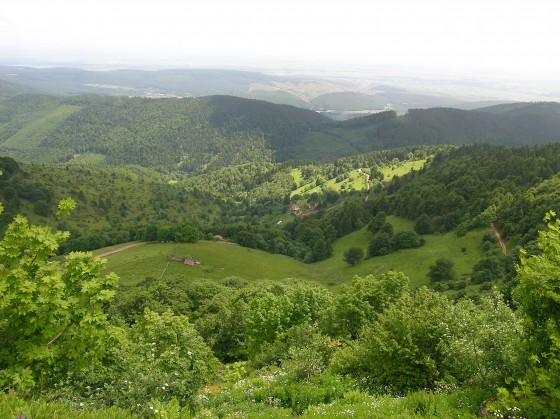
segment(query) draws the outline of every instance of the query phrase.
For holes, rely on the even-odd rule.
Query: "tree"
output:
[[[372,240],[369,244],[368,249],[368,255],[371,257],[376,256],[380,256],[385,255],[391,253],[391,239],[389,235],[385,233],[378,233]]]
[[[386,213],[384,212],[379,212],[369,223],[367,228],[371,233],[375,234],[379,232],[386,221]]]
[[[315,243],[312,250],[312,262],[323,260],[329,257],[331,252],[330,251],[328,246],[325,240],[321,238],[315,242]]]
[[[50,227],[30,225],[27,219],[18,215],[9,226],[0,244],[0,338],[3,344],[0,353],[0,386],[23,389],[31,387],[39,381],[43,383],[56,380],[69,371],[77,371],[88,366],[91,361],[101,356],[104,346],[97,343],[106,337],[108,323],[104,308],[113,298],[118,278],[114,274],[100,277],[100,271],[105,262],[89,253],[71,253],[61,262],[51,261],[61,242],[70,235],[66,232],[52,231]],[[73,205],[68,199],[59,206],[60,215]]]
[[[196,243],[200,239],[201,235],[200,231],[194,226],[189,224],[183,224],[175,231],[174,236],[175,241],[179,242],[190,243]]]
[[[556,417],[560,415],[560,219],[552,220],[555,214],[549,211],[545,218],[547,229],[539,233],[538,246],[542,254],[530,256],[522,252],[517,270],[518,287],[513,291],[514,299],[520,306],[519,310],[524,320],[525,355],[529,365],[524,374],[516,380],[512,389],[499,389],[499,400],[493,408],[510,409],[514,406],[520,410],[519,414],[525,417]]]
[[[436,264],[430,265],[428,275],[431,281],[436,282],[451,280],[455,279],[457,275],[454,269],[454,263],[450,259],[444,258],[440,258],[435,261]]]
[[[350,284],[345,284],[333,303],[325,308],[322,317],[323,328],[331,334],[339,336],[349,336],[355,339],[363,326],[375,320],[378,315],[400,297],[408,288],[409,280],[403,273],[391,271],[377,278],[372,275],[364,277],[355,276]]]
[[[416,220],[413,227],[415,232],[419,234],[430,234],[434,232],[434,228],[431,219],[428,215],[424,213]]]
[[[364,252],[362,248],[354,247],[347,249],[344,253],[344,261],[350,265],[353,266],[359,264],[362,260],[364,256]]]

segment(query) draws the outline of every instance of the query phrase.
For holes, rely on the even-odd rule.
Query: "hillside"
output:
[[[335,156],[359,154],[367,151],[422,144],[462,144],[483,143],[513,146],[543,144],[560,141],[560,120],[558,116],[560,105],[556,103],[540,104],[529,104],[515,105],[512,111],[489,112],[477,110],[467,111],[450,108],[412,109],[404,116],[399,116],[390,111],[342,122],[321,131],[309,131],[292,151],[289,157],[312,158],[323,160],[331,159]],[[318,148],[323,151],[317,153]]]
[[[55,225],[60,229],[69,230],[72,235],[64,245],[64,250],[89,250],[115,243],[121,243],[133,239],[141,229],[147,226],[173,226],[176,231],[179,225],[190,224],[202,227],[212,224],[221,217],[221,210],[217,204],[203,195],[197,196],[171,183],[169,178],[151,170],[135,167],[106,168],[76,165],[68,166],[52,166],[19,164],[8,158],[0,158],[0,169],[4,173],[0,178],[0,200],[5,208],[0,217],[0,231],[4,231],[7,224],[17,212],[23,214],[35,223]],[[70,216],[62,220],[55,216],[58,201],[71,196],[77,203],[77,210]]]
[[[487,143],[519,146],[557,142],[560,138],[560,120],[557,116],[560,105],[553,103],[504,105],[482,111],[465,111],[448,108],[439,108],[410,110],[404,117],[388,112],[336,123],[314,112],[291,106],[227,96],[214,96],[198,98],[168,98],[156,100],[143,98],[84,96],[65,98],[50,96],[24,95],[1,101],[0,152],[23,161],[50,163],[86,160],[111,165],[132,164],[169,171],[177,170],[190,173],[208,172],[226,166],[254,162],[297,160],[329,161],[374,150],[426,144],[452,144]]]
[[[37,94],[41,92],[37,89],[36,89],[23,85],[2,80],[0,80],[0,101],[5,99],[24,94]]]
[[[326,260],[313,264],[308,264],[283,255],[274,254],[256,249],[248,249],[233,243],[202,241],[195,243],[156,243],[135,247],[107,256],[108,263],[105,272],[115,272],[121,278],[121,284],[128,286],[136,285],[148,278],[161,278],[170,279],[179,277],[186,280],[205,279],[220,281],[232,276],[251,282],[268,279],[275,280],[294,278],[313,282],[329,288],[336,292],[342,285],[347,283],[356,275],[365,276],[371,273],[383,274],[395,269],[404,273],[410,278],[411,287],[415,289],[431,285],[427,275],[430,266],[440,257],[445,256],[451,258],[456,264],[460,278],[468,278],[476,262],[485,256],[482,237],[490,228],[478,229],[458,239],[454,233],[442,235],[426,235],[427,244],[421,248],[404,250],[380,257],[370,258],[355,266],[350,266],[342,260],[344,251],[353,246],[359,246],[367,250],[370,235],[365,227],[338,240],[334,247],[333,256]],[[189,255],[203,264],[199,267],[192,267],[173,261],[169,263],[170,258],[175,255]],[[412,223],[408,220],[392,216],[390,220],[396,231],[404,231],[412,229]],[[101,254],[115,247],[98,249],[95,254]],[[471,295],[480,293],[477,287],[469,288]],[[447,294],[455,297],[454,291]]]

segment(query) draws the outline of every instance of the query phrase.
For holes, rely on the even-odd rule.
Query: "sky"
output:
[[[142,63],[160,67],[200,65],[227,66],[265,66],[284,61],[303,65],[330,65],[399,66],[409,68],[436,68],[446,72],[457,70],[552,78],[560,74],[560,36],[558,21],[560,17],[560,2],[549,0],[518,1],[486,0],[453,1],[427,0],[376,1],[372,0],[284,0],[280,1],[214,0],[47,0],[5,0],[0,8],[0,64],[7,61],[84,62],[135,64]]]

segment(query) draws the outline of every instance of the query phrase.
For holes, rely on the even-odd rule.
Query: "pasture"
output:
[[[484,228],[471,231],[463,237],[459,237],[453,232],[442,234],[425,235],[426,244],[422,248],[401,250],[387,255],[366,259],[356,266],[350,266],[343,261],[343,254],[349,247],[361,247],[367,255],[367,248],[371,235],[365,227],[341,238],[334,245],[333,257],[317,263],[307,264],[284,255],[272,254],[260,250],[245,248],[233,243],[206,241],[195,243],[150,243],[107,256],[106,272],[112,271],[119,275],[122,285],[133,285],[148,277],[159,279],[165,276],[180,276],[187,279],[203,278],[218,280],[233,276],[251,281],[263,279],[278,280],[286,278],[296,278],[313,281],[333,289],[348,281],[355,275],[364,276],[370,274],[378,275],[392,270],[401,271],[409,277],[412,289],[429,284],[427,274],[430,266],[439,258],[445,257],[453,260],[459,278],[468,278],[473,266],[484,254],[482,247],[482,237],[489,229]],[[394,226],[395,232],[412,229],[412,221],[391,216],[387,219]],[[171,256],[189,256],[202,263],[201,267],[188,266],[176,261],[171,261]],[[97,250],[96,255],[125,245],[120,245]]]

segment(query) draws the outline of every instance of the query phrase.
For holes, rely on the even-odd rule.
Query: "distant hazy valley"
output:
[[[173,97],[195,97],[213,95],[230,95],[296,106],[321,112],[334,119],[340,120],[393,109],[399,116],[414,108],[447,107],[471,109],[509,102],[542,101],[560,100],[560,88],[555,92],[535,81],[527,82],[504,80],[487,81],[475,76],[442,77],[426,72],[413,77],[397,69],[344,69],[341,73],[299,70],[279,71],[248,71],[209,69],[135,70],[85,70],[73,68],[37,68],[14,66],[0,66],[0,81],[4,82],[0,91],[0,96],[7,97],[19,92],[48,93],[58,95],[88,94],[137,96],[154,98]]]

